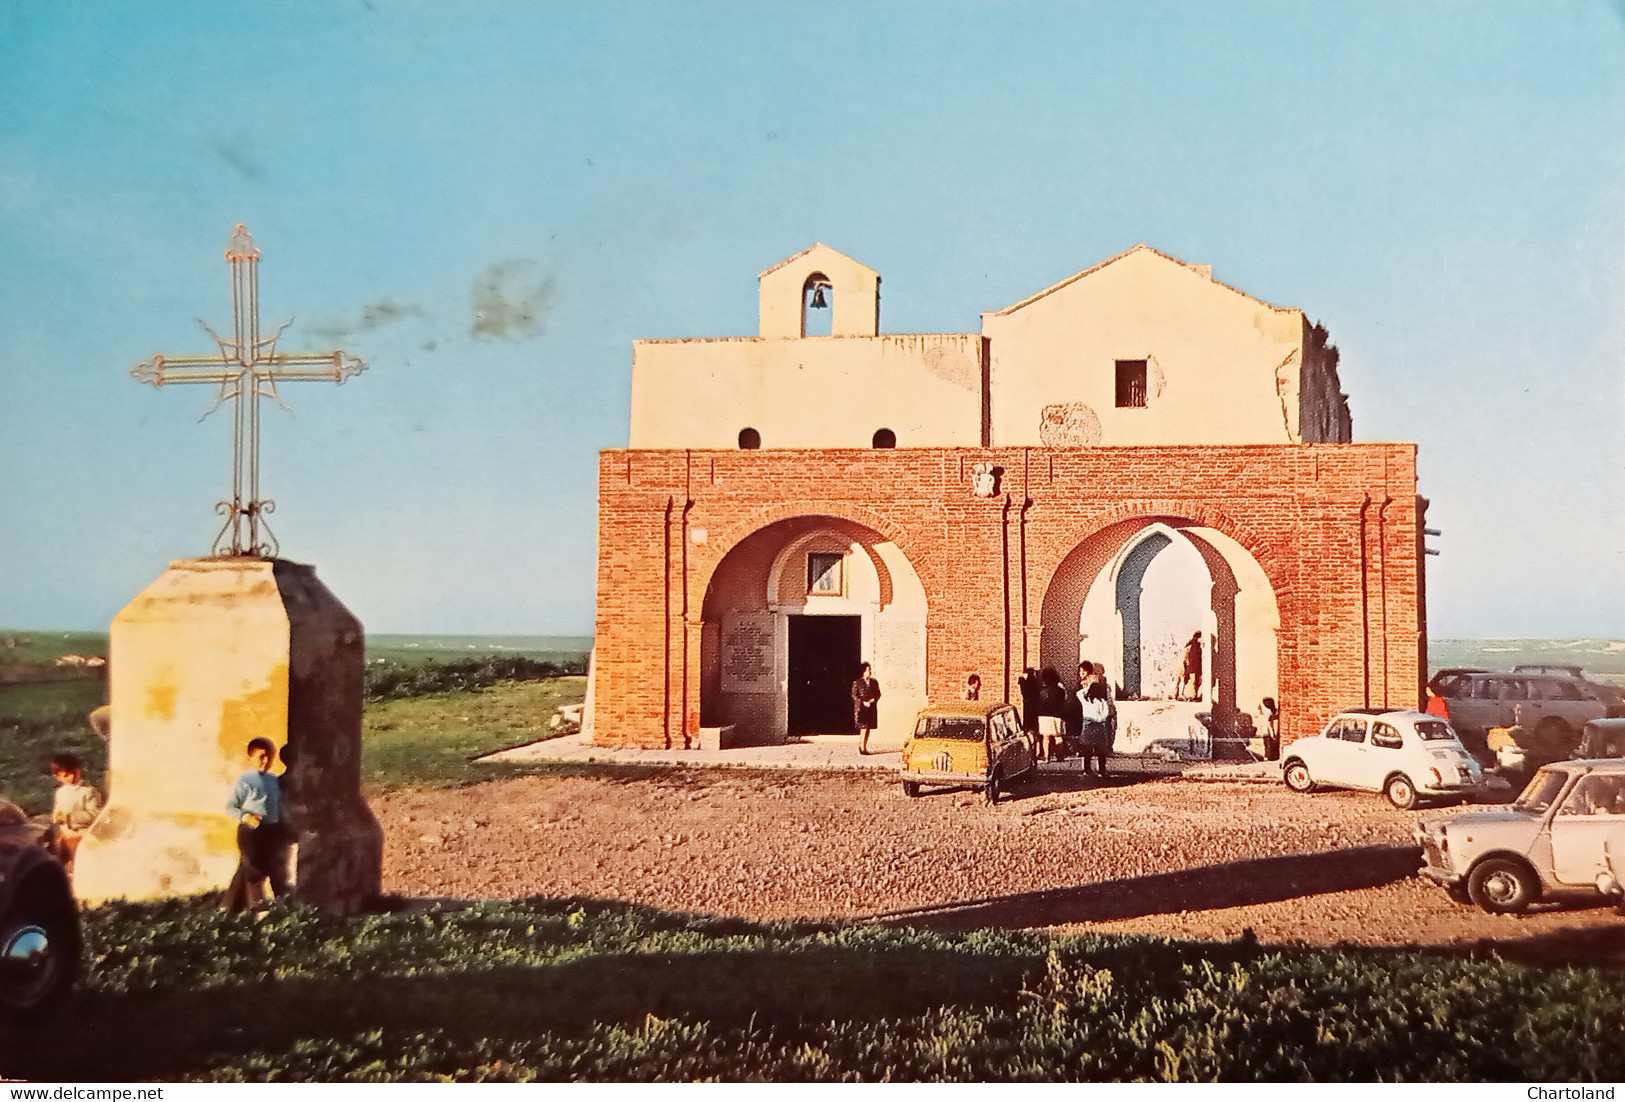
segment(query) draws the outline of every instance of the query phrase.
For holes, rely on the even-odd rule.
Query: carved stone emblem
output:
[[[985,498],[995,497],[998,492],[1003,469],[989,462],[982,462],[974,465],[972,476],[972,487],[974,495]]]

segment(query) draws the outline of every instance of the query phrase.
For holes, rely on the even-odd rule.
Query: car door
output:
[[[1367,722],[1363,717],[1339,716],[1326,730],[1318,767],[1311,764],[1311,772],[1317,781],[1334,784],[1359,786],[1354,779],[1358,774],[1360,764],[1358,757],[1363,753],[1367,732]]]
[[[1534,730],[1544,718],[1553,712],[1553,701],[1548,698],[1544,680],[1537,678],[1523,678],[1508,681],[1503,693],[1503,700],[1508,702],[1512,717],[1511,722],[1522,726],[1529,730]]]
[[[1499,698],[1504,678],[1475,676],[1465,679],[1461,687],[1461,694],[1448,699],[1449,718],[1452,725],[1457,731],[1472,731],[1481,733],[1489,727],[1499,725],[1495,720],[1501,710]]]
[[[1538,682],[1539,694],[1544,702],[1546,714],[1560,718],[1575,732],[1580,731],[1586,723],[1606,714],[1606,707],[1588,693],[1582,685],[1574,681],[1555,678]]]
[[[1001,763],[1002,775],[1006,777],[1022,776],[1030,770],[1033,763],[1032,749],[1016,721],[1015,712],[1010,709],[1003,709],[990,716],[990,730],[995,731],[1001,746]]]
[[[1412,759],[1416,757],[1417,746],[1408,744],[1400,728],[1392,724],[1377,720],[1372,723],[1368,742],[1358,759],[1360,767],[1360,787],[1377,790],[1382,788],[1388,776],[1395,770],[1406,773],[1414,782],[1419,779]],[[1424,779],[1430,777],[1424,768],[1421,775]],[[1413,743],[1418,741],[1411,735]]]
[[[1574,784],[1551,820],[1551,832],[1554,879],[1565,885],[1593,886],[1600,873],[1607,870],[1607,849],[1619,852],[1625,833],[1625,775],[1590,773]]]

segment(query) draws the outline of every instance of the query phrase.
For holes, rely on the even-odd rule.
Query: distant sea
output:
[[[1428,657],[1431,670],[1449,667],[1475,667],[1487,669],[1505,669],[1515,665],[1545,663],[1581,666],[1587,673],[1599,679],[1625,686],[1625,641],[1604,639],[1536,639],[1506,638],[1502,639],[1430,639]]]

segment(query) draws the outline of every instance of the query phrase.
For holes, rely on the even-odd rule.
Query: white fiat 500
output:
[[[1483,783],[1483,773],[1447,722],[1433,715],[1412,710],[1361,708],[1346,710],[1333,718],[1321,735],[1295,740],[1284,751],[1283,780],[1293,791],[1308,792],[1320,785],[1384,793],[1397,808],[1412,809],[1424,798],[1461,798]]]

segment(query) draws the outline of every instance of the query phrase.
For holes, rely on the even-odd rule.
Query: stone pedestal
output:
[[[246,768],[245,746],[254,736],[272,739],[289,768],[283,779],[284,800],[298,839],[295,898],[344,914],[366,907],[380,892],[382,831],[360,794],[363,646],[362,626],[317,579],[313,567],[279,560],[233,557],[176,561],[114,618],[110,631],[109,692],[113,723],[109,748],[108,805],[80,846],[74,874],[75,892],[88,903],[118,897],[140,900],[180,896],[224,888],[236,867],[235,822],[223,809],[235,780]]]

